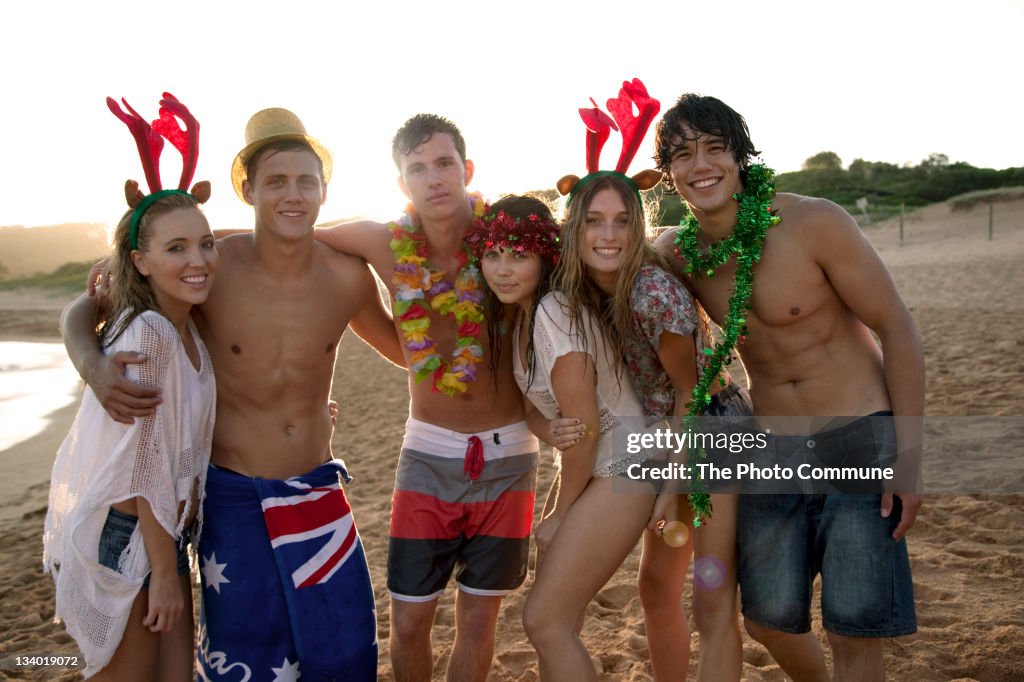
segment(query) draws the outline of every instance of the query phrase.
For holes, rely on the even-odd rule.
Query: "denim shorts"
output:
[[[712,396],[710,403],[703,412],[699,423],[704,431],[716,434],[723,433],[727,435],[738,432],[743,432],[750,429],[750,417],[753,412],[752,403],[747,391],[732,381],[724,390]],[[705,452],[707,457],[707,461],[720,467],[729,468],[736,455],[727,449],[706,448]],[[734,481],[724,480],[705,480],[704,483],[709,493],[728,492],[736,492],[737,485]]]
[[[98,549],[98,563],[115,571],[119,570],[120,557],[129,544],[132,535],[138,522],[138,517],[111,508],[101,532]],[[177,557],[177,570],[179,575],[188,575],[190,568],[188,552],[190,541],[189,533],[185,533],[178,544]],[[142,588],[148,588],[150,578],[147,574]]]
[[[772,629],[790,633],[809,632],[813,580],[820,572],[822,580],[822,618],[825,629],[841,635],[865,637],[894,637],[916,632],[916,617],[910,565],[905,540],[893,541],[891,534],[899,522],[901,509],[899,499],[894,497],[894,508],[888,519],[880,517],[880,493],[833,493],[825,494],[741,494],[738,519],[739,579],[744,617]],[[834,431],[813,435],[817,448],[842,447],[883,456],[890,444],[888,437],[856,444],[848,435],[854,431],[870,433],[859,420]],[[832,453],[842,458],[845,452]]]

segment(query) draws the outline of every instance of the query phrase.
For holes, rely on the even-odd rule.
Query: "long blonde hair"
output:
[[[110,260],[110,289],[107,294],[110,304],[110,311],[98,330],[101,345],[106,348],[125,330],[133,319],[146,310],[157,309],[156,300],[147,279],[136,268],[131,258],[132,248],[129,242],[129,231],[133,209],[129,209],[120,220],[113,235],[113,253]],[[185,194],[172,194],[156,200],[145,212],[139,222],[137,240],[138,250],[144,252],[149,250],[152,221],[162,215],[181,208],[193,208],[200,211],[195,197]]]
[[[651,245],[649,224],[652,213],[651,205],[638,199],[636,192],[626,181],[615,176],[604,176],[587,183],[574,194],[566,204],[562,219],[562,253],[554,275],[553,289],[562,291],[569,310],[570,324],[579,329],[582,308],[586,308],[600,327],[595,332],[603,334],[607,347],[612,354],[617,369],[621,367],[622,341],[630,333],[633,323],[631,300],[632,290],[639,271],[645,263],[652,262],[664,268],[666,264],[663,258]],[[589,275],[582,257],[582,247],[587,215],[591,202],[598,192],[609,188],[615,190],[622,198],[628,216],[629,242],[624,253],[623,263],[618,272],[613,295],[609,298],[597,285]]]

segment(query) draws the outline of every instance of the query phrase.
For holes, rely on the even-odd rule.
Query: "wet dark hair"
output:
[[[258,149],[249,159],[246,164],[246,178],[251,182],[255,176],[260,160],[280,152],[303,151],[309,151],[317,160],[321,183],[324,181],[323,161],[311,146],[304,141],[291,139],[273,141]]]
[[[529,195],[506,195],[491,205],[491,213],[502,211],[514,219],[526,220],[531,214],[556,223],[550,206],[540,198]],[[551,289],[552,274],[555,267],[551,259],[541,257],[539,278],[528,318],[526,360],[528,387],[534,379],[535,358],[533,338],[535,316],[539,302]],[[485,302],[488,312],[487,322],[488,338],[491,350],[490,359],[490,369],[497,382],[498,359],[501,351],[501,328],[506,316],[505,306],[488,287],[485,294]],[[517,349],[513,347],[511,352],[516,353]]]
[[[466,160],[466,143],[458,127],[450,120],[444,117],[433,114],[417,114],[406,121],[396,133],[392,142],[392,154],[395,165],[401,171],[401,157],[410,153],[426,142],[435,134],[441,133],[450,135],[464,165]]]
[[[741,115],[717,98],[690,93],[684,93],[673,107],[667,110],[655,128],[655,165],[662,173],[667,192],[676,192],[670,174],[671,158],[679,146],[679,139],[690,140],[695,138],[685,136],[684,125],[693,133],[722,137],[726,146],[732,152],[741,172],[741,180],[745,182],[746,176],[745,170],[760,153],[753,145],[746,122]]]

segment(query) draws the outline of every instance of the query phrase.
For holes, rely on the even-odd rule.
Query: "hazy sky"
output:
[[[1024,3],[1017,0],[804,2],[646,2],[625,13],[625,2],[400,2],[359,0],[322,2],[164,2],[32,0],[5,4],[0,13],[0,51],[5,141],[0,159],[0,225],[115,221],[125,207],[121,186],[127,177],[143,180],[132,138],[104,105],[104,96],[125,97],[140,113],[155,119],[160,92],[169,90],[187,104],[203,125],[197,179],[211,179],[215,190],[206,212],[216,227],[251,226],[252,213],[230,189],[229,169],[251,114],[270,105],[291,108],[334,153],[335,173],[320,221],[361,214],[390,219],[403,207],[390,156],[390,137],[407,117],[422,110],[447,115],[461,127],[478,170],[474,186],[489,195],[549,187],[562,175],[584,171],[584,130],[576,108],[614,96],[621,81],[638,75],[666,108],[684,91],[718,96],[744,115],[765,161],[780,171],[797,170],[805,158],[825,149],[837,152],[846,165],[855,158],[914,165],[935,151],[980,167],[1024,166],[1020,41],[1024,35]],[[165,185],[175,184],[181,157],[167,144],[163,152]],[[649,167],[650,139],[642,147],[631,171]],[[605,151],[606,166],[618,158],[618,139],[612,136]]]

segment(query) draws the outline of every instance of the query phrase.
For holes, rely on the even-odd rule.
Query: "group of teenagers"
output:
[[[654,170],[625,174],[660,105],[633,79],[606,106],[579,110],[587,129],[587,174],[557,181],[565,200],[559,220],[540,197],[511,195],[490,204],[467,189],[475,171],[459,129],[446,118],[421,113],[408,120],[393,138],[392,154],[409,205],[402,219],[313,229],[333,170],[330,153],[289,110],[267,109],[252,116],[231,173],[234,190],[255,212],[255,230],[215,234],[197,206],[209,197],[208,183],[192,186],[198,125],[186,107],[167,93],[153,124],[107,100],[137,139],[151,193],[130,181],[106,276],[65,310],[61,324],[69,355],[87,384],[79,414],[55,461],[44,539],[44,563],[57,583],[57,616],[74,636],[95,679],[373,680],[377,678],[377,624],[369,571],[343,487],[351,480],[344,463],[332,455],[330,393],[337,346],[347,326],[409,375],[409,413],[395,477],[387,560],[390,664],[396,680],[430,680],[434,663],[431,632],[438,602],[453,574],[458,585],[448,680],[487,679],[502,598],[523,585],[533,536],[537,562],[521,620],[546,681],[598,679],[580,635],[587,606],[643,537],[638,583],[654,679],[687,678],[690,638],[682,594],[693,558],[693,614],[699,636],[698,680],[739,680],[743,666],[737,584],[745,628],[794,680],[828,680],[825,656],[810,628],[812,582],[822,575],[821,618],[833,650],[833,679],[883,679],[882,639],[917,630],[905,536],[922,502],[916,492],[740,495],[730,488],[685,494],[625,476],[631,464],[662,461],[662,452],[627,453],[624,434],[702,416],[754,418],[778,452],[794,444],[889,460],[919,447],[915,434],[891,418],[923,414],[923,363],[920,336],[884,265],[848,214],[829,201],[775,192],[741,115],[716,98],[685,93],[656,123]],[[661,182],[686,204],[682,226],[654,237],[645,192]],[[540,440],[555,447],[557,472],[536,528],[533,522]],[[164,138],[186,158],[178,189],[162,189],[157,161]],[[600,150],[613,129],[622,131],[623,151],[613,171],[600,168]],[[198,629],[192,618],[190,558],[197,559],[202,596]],[[659,535],[672,520],[693,529],[679,547]],[[749,376],[750,394],[729,377],[727,363],[735,354]],[[388,313],[369,268],[376,272],[391,297]],[[723,328],[717,343],[708,318]]]

